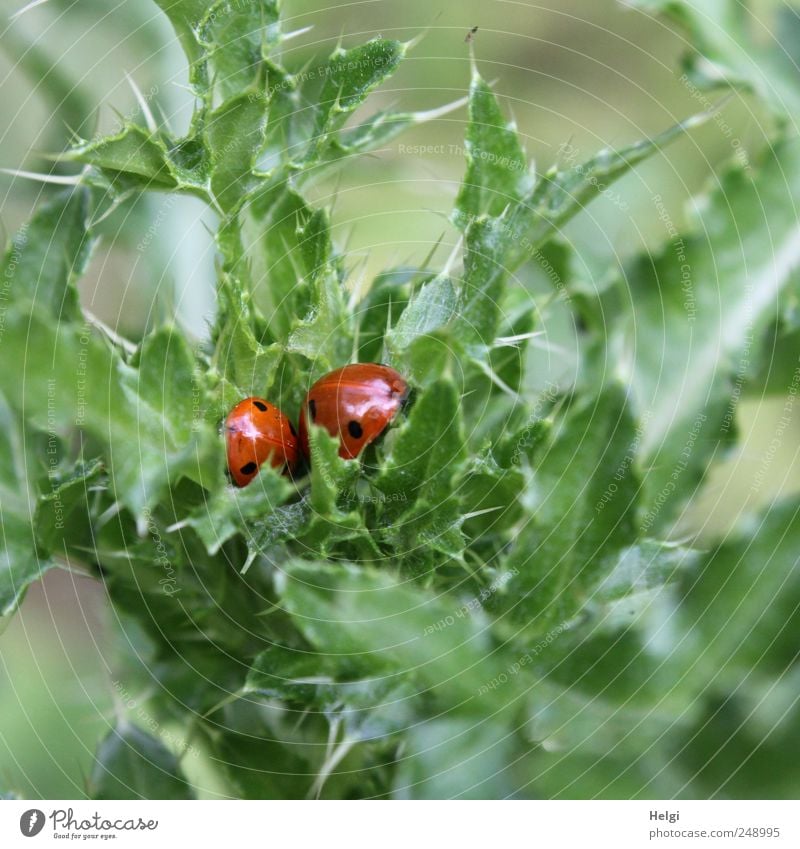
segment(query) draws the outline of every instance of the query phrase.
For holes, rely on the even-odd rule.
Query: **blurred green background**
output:
[[[391,105],[411,110],[434,108],[463,96],[469,83],[470,53],[464,34],[475,25],[474,56],[526,140],[528,153],[542,171],[563,157],[566,143],[584,159],[602,147],[622,145],[650,135],[703,108],[680,81],[675,71],[687,43],[674,29],[612,0],[465,0],[437,3],[426,0],[375,0],[337,5],[285,0],[286,29],[314,28],[288,43],[283,60],[293,70],[343,43],[359,43],[373,35],[420,40],[391,82],[370,101],[370,110]],[[58,174],[76,173],[74,167],[53,164],[48,155],[62,150],[72,135],[112,131],[121,116],[139,112],[129,75],[156,116],[178,130],[186,126],[192,109],[185,64],[166,19],[146,0],[48,1],[15,17],[24,0],[2,0],[0,15],[0,167]],[[59,569],[34,588],[0,640],[0,785],[17,787],[26,797],[81,798],[95,742],[113,720],[118,693],[114,686],[114,641],[119,638],[102,586]],[[315,201],[333,209],[334,237],[347,250],[353,286],[392,264],[421,261],[433,249],[442,264],[456,242],[447,218],[463,171],[464,107],[401,136],[377,155],[364,158],[315,188]],[[137,339],[158,316],[171,315],[200,337],[213,308],[214,260],[210,213],[198,201],[157,197],[126,204],[102,225],[103,237],[81,289],[85,306],[108,324]],[[601,275],[625,257],[668,240],[670,233],[652,198],[659,194],[675,228],[687,224],[686,203],[739,151],[758,150],[772,126],[753,98],[735,95],[726,102],[718,116],[615,185],[616,200],[602,197],[563,232],[593,275]],[[754,495],[749,489],[781,413],[782,401],[744,401],[738,408],[741,443],[710,475],[706,487],[675,536],[706,535],[729,527],[743,511],[771,501],[777,493],[800,488],[799,430],[784,439],[772,468],[780,471]],[[7,174],[0,176],[0,220],[6,239],[54,187]],[[548,338],[556,343],[569,330],[554,304],[548,316]],[[202,770],[202,763],[188,764],[187,772]]]

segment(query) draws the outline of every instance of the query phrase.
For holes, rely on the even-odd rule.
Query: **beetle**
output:
[[[228,468],[232,479],[236,486],[243,487],[252,481],[265,461],[275,468],[283,468],[285,472],[293,473],[299,459],[299,450],[297,433],[290,419],[276,406],[261,398],[248,397],[236,405],[226,418],[224,428],[226,443]]]
[[[339,457],[352,460],[369,444],[376,440],[394,419],[409,398],[409,383],[394,369],[380,363],[348,364],[325,375],[310,388],[300,413],[299,426],[300,445],[306,457],[310,457],[307,418],[312,422],[325,428],[329,434],[340,439]]]

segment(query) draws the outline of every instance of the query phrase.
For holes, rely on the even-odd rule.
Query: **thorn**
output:
[[[471,512],[463,515],[462,520],[467,520],[471,518],[505,509],[506,508],[502,505],[490,508],[486,508],[481,510]]]
[[[247,557],[243,566],[239,573],[244,576],[248,571],[252,565],[259,553],[257,549],[249,549]]]
[[[94,217],[90,223],[90,229],[94,229],[98,225],[115,212],[118,207],[134,194],[134,190],[130,189],[123,192],[116,196],[109,205],[108,209],[97,217]]]
[[[310,26],[303,27],[285,34],[281,36],[281,41],[287,41],[293,38],[298,37],[314,29],[314,25],[308,25]]]
[[[430,26],[428,26],[417,35],[408,41],[402,43],[402,51],[404,54],[418,45],[428,34],[430,30]]]
[[[116,501],[100,515],[96,521],[96,528],[99,529],[108,521],[122,511],[122,504],[118,501]]]
[[[446,261],[442,270],[438,276],[449,276],[452,269],[455,264],[457,258],[460,254],[463,244],[464,239],[463,235],[460,235],[458,240]]]
[[[444,233],[441,233],[433,246],[421,264],[419,270],[424,272],[429,266],[435,254],[442,242],[444,237]]]
[[[427,110],[411,113],[411,117],[414,123],[422,123],[439,118],[455,110],[468,103],[469,97],[464,96],[456,100],[442,106]]]
[[[474,47],[474,39],[470,39],[469,44],[469,56],[471,80],[471,84],[477,83],[481,78],[477,66]]]
[[[141,91],[131,76],[125,70],[125,76],[127,81],[131,88],[144,116],[146,125],[151,133],[156,133],[158,128],[153,115],[145,98]]]
[[[83,179],[83,173],[71,176],[66,176],[51,174],[43,174],[17,169],[0,168],[0,172],[12,176],[35,180],[45,183],[49,183],[61,185],[80,185]]]
[[[168,118],[162,107],[157,102],[156,107],[158,109],[161,120],[162,125],[165,126],[170,135],[174,135],[173,131]]]
[[[133,354],[137,349],[136,345],[123,337],[85,308],[83,311],[89,323],[96,327],[115,344],[122,348],[129,354]]]
[[[493,347],[516,347],[516,343],[529,340],[539,336],[544,335],[545,331],[536,331],[508,336],[497,337],[493,343]]]
[[[522,404],[524,402],[521,396],[499,377],[489,365],[474,357],[473,361],[489,378],[493,383],[516,402]]]
[[[363,298],[367,294],[367,290],[362,291],[364,282],[366,280],[367,270],[368,254],[365,254],[351,271],[349,276],[351,277],[356,273],[356,269],[360,266],[357,279],[355,279],[348,302],[348,311],[352,313],[355,311],[357,305]],[[356,351],[358,350],[356,341]]]

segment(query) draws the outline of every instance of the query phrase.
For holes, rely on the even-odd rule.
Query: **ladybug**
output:
[[[363,448],[379,437],[408,399],[409,385],[399,373],[388,366],[368,363],[348,365],[326,374],[312,386],[306,397],[299,419],[300,444],[306,457],[310,457],[306,413],[312,422],[325,428],[330,435],[339,437],[340,443],[339,456],[346,459],[356,458]]]
[[[290,420],[274,405],[258,397],[248,397],[235,406],[225,421],[225,431],[228,467],[235,486],[244,487],[256,476],[261,465],[268,460],[271,466],[292,473],[297,463],[299,455],[297,434]]]

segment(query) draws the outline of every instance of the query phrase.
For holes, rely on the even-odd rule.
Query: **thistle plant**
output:
[[[770,795],[794,795],[800,782],[796,760],[787,762],[799,720],[791,682],[797,678],[798,498],[769,505],[717,542],[677,539],[673,529],[716,461],[736,446],[736,411],[740,395],[783,397],[790,418],[800,386],[796,265],[800,146],[791,128],[790,69],[776,68],[768,91],[747,58],[705,38],[702,18],[683,13],[698,52],[687,60],[687,81],[700,93],[698,115],[650,138],[584,159],[573,149],[543,172],[531,165],[519,135],[474,61],[466,99],[465,170],[451,216],[452,252],[447,263],[394,266],[360,287],[332,235],[329,210],[311,200],[313,186],[410,129],[463,106],[369,113],[369,94],[396,71],[413,44],[378,37],[301,68],[284,61],[285,32],[277,0],[158,0],[185,50],[195,107],[186,135],[176,135],[147,108],[106,137],[78,138],[59,158],[61,168],[75,165],[75,186],[51,194],[8,245],[0,285],[0,529],[0,614],[11,617],[29,586],[50,569],[71,569],[103,582],[123,636],[117,676],[125,696],[98,749],[85,793],[95,799],[227,796],[244,798],[751,796],[754,770]],[[605,272],[603,285],[587,285],[562,227],[629,171],[717,113],[712,86],[745,87],[775,116],[772,141],[757,158],[728,165],[697,203],[696,225],[658,249]],[[150,193],[199,197],[216,215],[217,305],[206,335],[194,338],[175,321],[158,321],[141,340],[128,340],[84,310],[76,287],[96,246],[98,227],[130,199]],[[308,468],[292,480],[265,465],[249,487],[234,489],[227,476],[221,421],[242,398],[262,395],[295,418],[313,381],[350,362],[385,362],[408,378],[414,401],[380,440],[354,461],[340,458],[336,439],[312,426]],[[574,373],[542,387],[531,367],[531,345],[545,335],[548,304],[563,303],[574,323],[578,363]],[[551,297],[534,296],[528,282],[535,274],[552,285]],[[776,759],[786,768],[780,781],[760,768]],[[692,4],[639,2],[669,11]]]

